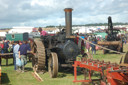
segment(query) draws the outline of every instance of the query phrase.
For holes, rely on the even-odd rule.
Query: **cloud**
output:
[[[64,8],[69,8],[69,7],[73,8],[72,17],[72,23],[76,25],[79,24],[98,23],[102,23],[107,22],[107,20],[108,16],[112,16],[113,23],[114,22],[128,22],[128,13],[127,8],[128,4],[128,0],[0,0],[0,23],[1,23],[0,27],[8,27],[17,26],[21,25],[38,27],[41,26],[53,25],[57,25],[62,24],[60,25],[65,25],[65,17]]]

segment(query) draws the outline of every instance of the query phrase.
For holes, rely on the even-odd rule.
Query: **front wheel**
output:
[[[58,73],[58,58],[56,53],[55,52],[51,52],[51,54],[48,61],[48,70],[51,78],[56,78]]]

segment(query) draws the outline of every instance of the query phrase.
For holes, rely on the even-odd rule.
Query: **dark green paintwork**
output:
[[[18,40],[23,41],[28,41],[28,33],[9,33],[7,34],[6,35],[6,40],[15,41],[20,41]],[[14,36],[14,37],[13,38],[13,36]]]

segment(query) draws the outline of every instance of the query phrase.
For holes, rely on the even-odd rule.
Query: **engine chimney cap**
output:
[[[64,11],[67,12],[72,12],[73,9],[71,8],[65,8]]]

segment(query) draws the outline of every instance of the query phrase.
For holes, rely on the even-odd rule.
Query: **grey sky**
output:
[[[128,0],[0,0],[0,27],[4,27],[23,26],[32,26],[37,27],[42,26],[53,25],[57,25],[62,24],[60,25],[65,25],[65,17],[63,9],[65,8],[69,8],[69,7],[73,8],[72,19],[73,19],[72,22],[74,25],[80,24],[97,23],[103,23],[107,22],[107,18],[108,16],[112,16],[113,23],[114,22],[128,22],[128,9],[127,11],[128,4]]]

